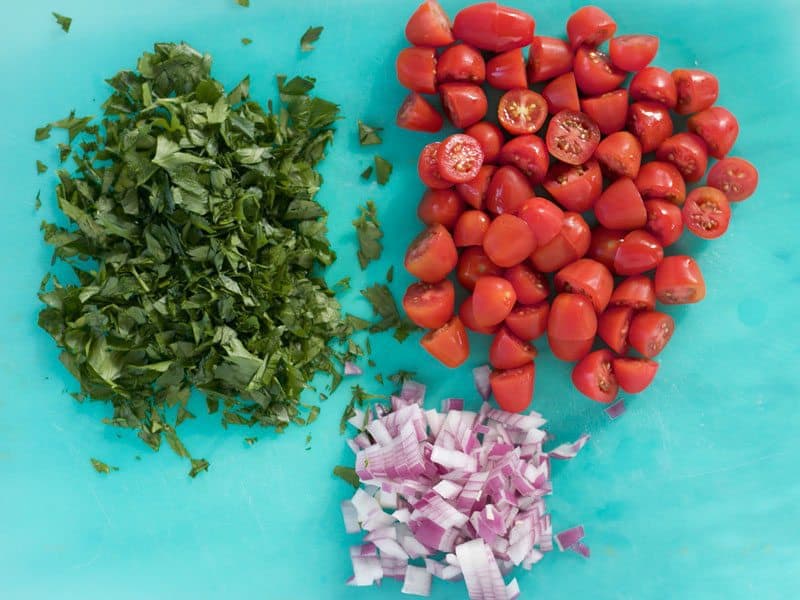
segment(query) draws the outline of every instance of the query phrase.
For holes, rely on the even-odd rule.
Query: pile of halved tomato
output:
[[[404,265],[420,282],[409,286],[402,303],[411,321],[429,330],[421,345],[449,368],[462,364],[470,353],[466,330],[494,336],[489,353],[492,392],[501,408],[516,412],[529,406],[534,390],[536,349],[530,342],[546,334],[552,353],[561,360],[576,361],[572,378],[577,389],[594,400],[610,403],[621,389],[633,394],[647,388],[659,368],[654,359],[673,335],[674,321],[656,305],[696,303],[705,297],[705,285],[698,263],[689,256],[665,256],[665,249],[677,241],[685,229],[702,238],[718,238],[728,229],[732,203],[748,198],[757,187],[757,170],[743,158],[727,157],[739,133],[734,114],[715,104],[720,86],[714,74],[698,69],[667,70],[650,65],[658,50],[658,38],[651,35],[616,35],[616,22],[600,8],[587,5],[568,18],[565,39],[534,36],[534,19],[526,13],[491,2],[463,8],[452,24],[436,0],[425,0],[411,16],[405,34],[412,46],[401,51],[397,59],[398,80],[411,91],[398,112],[398,126],[431,133],[442,129],[444,117],[423,95],[437,93],[449,122],[463,131],[423,147],[418,164],[419,177],[427,187],[417,211],[426,228],[409,247]],[[452,271],[460,285],[471,293],[456,311]],[[484,85],[504,92],[491,114]],[[676,132],[672,114],[688,116],[687,132]],[[701,181],[713,159],[705,184],[687,191],[687,185]],[[592,351],[598,336],[608,348]]]

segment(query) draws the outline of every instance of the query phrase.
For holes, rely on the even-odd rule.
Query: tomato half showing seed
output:
[[[632,179],[625,177],[618,179],[606,188],[594,205],[594,212],[601,225],[610,229],[617,229],[630,230],[644,227],[647,221],[647,213],[641,196]]]
[[[451,369],[457,367],[465,362],[469,355],[469,340],[465,329],[459,318],[455,316],[440,328],[430,331],[424,335],[421,341],[422,347],[443,364]]]
[[[502,275],[503,270],[492,262],[485,253],[482,247],[469,247],[464,250],[458,260],[456,276],[460,284],[467,290],[472,291],[478,279],[484,276],[489,275],[499,276]]]
[[[526,61],[521,48],[517,48],[496,55],[489,60],[486,65],[486,81],[491,87],[501,90],[511,90],[517,88],[527,88]]]
[[[626,89],[615,90],[595,97],[584,98],[580,102],[580,110],[589,116],[597,124],[602,135],[607,135],[624,129],[627,119],[629,94]]]
[[[612,361],[612,369],[619,385],[625,392],[633,394],[639,393],[648,387],[652,382],[658,370],[658,363],[649,359],[643,358],[615,357]]]
[[[481,210],[484,208],[484,203],[491,179],[497,167],[491,165],[483,165],[479,171],[477,176],[472,180],[455,186],[457,192],[466,203],[476,209]]]
[[[543,97],[546,99],[549,114],[553,115],[563,110],[568,110],[577,112],[581,110],[577,87],[573,73],[569,72],[559,76],[546,85],[542,92]]]
[[[510,283],[502,277],[490,276],[484,276],[477,280],[473,294],[473,304],[476,321],[480,326],[491,326],[502,322],[512,310],[516,302],[516,294]]]
[[[557,291],[581,294],[589,298],[596,312],[601,313],[607,306],[611,296],[614,285],[613,277],[608,268],[601,263],[592,259],[582,258],[560,269],[555,277],[555,284]]]
[[[495,336],[489,350],[489,362],[494,369],[512,369],[524,366],[532,362],[537,357],[537,352],[536,348],[516,336],[507,327],[502,327]]]
[[[708,162],[708,150],[704,141],[698,136],[691,133],[681,132],[666,139],[656,150],[656,158],[660,161],[665,161],[674,165],[678,170],[686,182],[697,182],[704,176]]]
[[[585,95],[594,96],[606,93],[620,87],[626,77],[626,73],[614,67],[606,54],[599,50],[582,47],[576,51],[573,66],[577,87]]]
[[[424,224],[429,225],[440,224],[448,229],[452,229],[464,210],[464,201],[460,198],[456,192],[451,189],[442,190],[430,189],[424,193],[418,206],[417,213],[418,217]]]
[[[643,274],[626,278],[616,287],[611,296],[609,304],[612,306],[620,306],[629,307],[636,310],[654,310],[656,303],[656,295],[653,280]]]
[[[614,258],[614,272],[619,275],[636,275],[644,273],[657,267],[663,259],[663,248],[655,237],[643,230],[636,230],[627,234],[619,246]]]
[[[642,150],[640,142],[634,135],[626,131],[620,131],[611,134],[600,142],[593,156],[599,161],[604,171],[612,177],[625,177],[636,178],[640,169],[642,157]]]
[[[470,83],[452,82],[439,84],[439,93],[446,115],[455,127],[464,129],[482,120],[486,115],[488,108],[488,102],[482,87]]]
[[[724,158],[731,150],[738,136],[739,130],[738,122],[733,114],[725,108],[718,106],[714,106],[691,116],[688,121],[688,127],[690,131],[697,134],[705,141],[710,155],[718,159]]]
[[[527,46],[533,39],[535,23],[533,18],[522,11],[500,5],[495,2],[485,2],[472,5],[463,9],[456,15],[453,26],[455,37],[478,48],[497,53]]]
[[[744,159],[736,157],[728,157],[714,164],[708,173],[707,184],[722,191],[730,202],[737,202],[749,198],[754,192],[758,184],[758,172],[752,164]]]
[[[611,230],[601,226],[597,226],[592,229],[590,244],[587,252],[587,256],[603,264],[612,271],[614,268],[614,258],[619,247],[627,232],[622,230]]]
[[[593,207],[602,190],[602,173],[598,162],[592,159],[584,164],[575,166],[562,163],[555,164],[549,171],[546,178],[543,182],[543,186],[554,199],[566,209],[577,212],[584,212]]]
[[[514,266],[506,270],[504,274],[505,279],[511,284],[515,291],[518,303],[525,305],[533,305],[538,304],[547,300],[549,293],[549,284],[546,278],[526,264],[522,263]]]
[[[548,340],[553,355],[561,360],[568,361],[578,360],[587,354],[591,349],[597,329],[597,317],[590,301],[586,298],[577,294],[563,293],[556,296],[552,304],[548,320],[547,332]]]
[[[584,163],[591,157],[600,140],[601,135],[598,127],[588,116],[582,113],[573,111],[562,111],[554,116],[548,126],[546,137],[548,150],[557,159],[568,164],[577,165]]]
[[[464,133],[476,139],[483,150],[485,163],[494,163],[497,159],[501,148],[504,142],[504,136],[502,130],[496,125],[487,121],[481,121],[467,128]]]
[[[533,187],[526,176],[518,168],[507,165],[497,169],[492,176],[486,193],[485,202],[486,209],[494,214],[513,213],[517,211],[525,200],[534,196]]]
[[[569,45],[561,39],[536,35],[533,40],[529,51],[528,74],[529,83],[535,83],[550,80],[572,70],[573,54]]]
[[[719,237],[727,231],[731,216],[731,210],[730,205],[724,193],[713,187],[699,187],[690,192],[682,209],[683,221],[689,231],[698,236],[705,239],[714,239]]]
[[[656,311],[644,311],[634,315],[631,322],[629,334],[629,342],[632,347],[645,357],[652,358],[661,352],[670,339],[675,329],[674,321],[669,315]]]
[[[533,398],[535,383],[535,363],[531,363],[516,369],[495,371],[490,374],[490,386],[495,400],[501,409],[510,412],[520,412],[528,408]]]
[[[515,166],[526,175],[533,184],[541,182],[547,173],[550,159],[547,148],[543,140],[538,135],[522,135],[507,141],[501,149],[498,161],[502,164]]]
[[[542,126],[547,116],[547,101],[539,94],[529,89],[515,89],[505,93],[501,98],[498,105],[498,120],[505,130],[514,135],[522,135],[536,133]]]
[[[408,249],[405,256],[405,267],[408,272],[424,282],[431,283],[436,283],[444,279],[456,266],[458,259],[458,253],[450,233],[440,224],[429,227],[414,239]]]
[[[668,201],[679,206],[684,203],[686,196],[686,186],[679,170],[671,162],[653,161],[642,165],[635,181],[636,186],[642,196],[646,200],[658,199]]]
[[[474,179],[478,174],[483,162],[483,152],[477,140],[465,134],[456,134],[446,137],[439,147],[437,154],[437,162],[440,175],[445,180],[454,183],[464,183]]]
[[[678,96],[675,110],[678,114],[685,115],[696,113],[711,107],[717,100],[719,92],[719,83],[715,76],[705,71],[696,69],[677,69],[672,72],[672,77],[675,82]]]
[[[688,256],[666,256],[656,270],[655,277],[655,293],[660,303],[667,304],[688,304],[698,302],[705,298],[706,290],[705,283],[699,266],[695,260]]]
[[[406,38],[412,44],[418,46],[432,47],[447,46],[455,41],[451,30],[449,18],[436,0],[425,0],[415,11],[410,18],[405,29]]]
[[[598,318],[598,336],[615,352],[619,354],[624,354],[628,348],[628,336],[630,325],[634,312],[633,308],[626,306],[613,306],[606,309]]]
[[[443,127],[443,117],[430,103],[419,94],[412,92],[405,99],[400,107],[396,118],[396,122],[399,127],[415,131],[419,131],[433,133],[437,132]]]
[[[456,82],[483,83],[486,77],[486,64],[480,52],[466,44],[459,44],[446,49],[439,57],[437,63],[436,78],[439,83]]]
[[[553,272],[585,255],[589,247],[591,236],[589,226],[579,213],[572,212],[565,212],[561,230],[548,244],[538,248],[531,256],[531,262],[536,269],[542,272]]]
[[[537,197],[527,199],[518,210],[517,215],[526,222],[533,233],[535,238],[537,247],[547,244],[560,232],[564,217],[564,213],[561,208],[552,202],[544,198]]]
[[[604,403],[610,403],[616,398],[619,388],[612,366],[613,354],[608,350],[597,350],[583,357],[575,366],[572,373],[572,381],[577,390],[592,400]]]
[[[546,332],[550,306],[547,301],[534,305],[518,305],[513,309],[504,322],[511,332],[523,340],[533,340],[539,338]]]
[[[519,264],[531,255],[535,248],[535,239],[526,222],[518,217],[508,214],[503,214],[496,217],[491,223],[483,241],[483,248],[490,260],[501,267],[507,268]]]
[[[683,231],[683,220],[680,207],[670,202],[659,200],[649,200],[645,202],[645,206],[647,213],[647,222],[644,229],[654,236],[661,244],[665,248],[677,242]]]
[[[659,40],[656,36],[641,34],[624,35],[613,38],[609,43],[609,55],[614,66],[622,70],[630,72],[637,72],[644,68],[655,58],[659,45]]]
[[[415,48],[405,48],[399,52],[396,61],[396,70],[398,81],[405,87],[415,92],[431,94],[436,92],[436,57],[434,48]]]
[[[487,214],[480,210],[467,210],[460,215],[454,226],[453,235],[454,241],[457,247],[478,246],[482,246],[483,240],[489,227],[491,220]]]
[[[441,177],[438,166],[438,154],[441,144],[440,142],[433,142],[425,146],[421,152],[418,161],[418,174],[422,182],[428,187],[434,189],[445,189],[451,187],[452,184]]]
[[[408,287],[402,301],[403,307],[410,320],[419,327],[430,329],[436,329],[444,325],[454,314],[455,293],[453,284],[448,279],[435,284],[421,283],[415,283]]]
[[[641,144],[643,154],[656,150],[661,143],[673,134],[673,122],[667,108],[658,103],[646,101],[631,103],[628,113],[627,127],[637,138]]]
[[[570,16],[566,24],[568,38],[573,48],[577,48],[581,46],[595,47],[610,39],[616,31],[617,26],[614,20],[603,10],[595,6],[584,6]]]
[[[500,328],[500,324],[487,327],[479,325],[475,319],[475,316],[472,296],[470,296],[464,300],[459,310],[459,317],[466,328],[477,333],[488,335],[494,335]]]
[[[675,83],[670,73],[659,67],[648,67],[635,74],[631,81],[629,86],[630,96],[634,101],[650,101],[657,102],[671,109],[675,107],[677,102],[677,91]]]

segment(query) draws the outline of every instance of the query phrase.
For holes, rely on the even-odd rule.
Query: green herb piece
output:
[[[195,478],[199,473],[203,472],[207,472],[210,465],[208,461],[204,459],[195,459],[191,459],[191,468],[188,474],[190,477]]]
[[[244,440],[249,446],[253,446],[254,444],[258,442],[258,437],[248,437],[244,438]]]
[[[368,359],[368,366],[372,368],[374,368],[376,365],[375,361],[371,359]]]
[[[247,37],[242,37],[241,40],[242,45],[247,46],[251,44],[252,43],[252,39]]]
[[[334,284],[333,288],[338,291],[345,291],[350,289],[351,285],[351,276],[346,276]]]
[[[386,279],[388,283],[392,283],[394,278],[394,267],[390,266],[388,270],[387,269]]]
[[[324,28],[320,25],[315,27],[309,27],[300,39],[300,46],[302,51],[310,51],[314,49],[313,44],[318,41]]]
[[[118,467],[109,465],[104,462],[94,458],[90,459],[92,465],[96,472],[103,474],[109,474],[114,471],[118,471],[120,469]]]
[[[365,341],[365,347],[367,354],[372,354],[372,350],[370,338],[368,336]]]
[[[62,163],[66,161],[66,160],[72,152],[72,147],[68,144],[58,143],[59,155],[59,161]]]
[[[384,384],[384,380],[383,375],[379,373],[380,374],[376,374],[374,377],[377,382],[382,385]]]
[[[41,174],[45,173],[48,169],[47,165],[38,159],[36,162],[37,174]]]
[[[50,136],[52,128],[52,124],[48,124],[35,130],[35,141],[42,141],[48,139]]]
[[[356,472],[352,467],[347,467],[338,465],[333,468],[333,474],[352,486],[357,489],[360,485],[360,480]]]
[[[36,195],[34,207],[37,212],[41,207],[42,205],[40,194],[42,193],[38,190]],[[46,281],[43,280],[43,284],[41,289],[44,289],[44,285],[46,285]]]
[[[70,143],[81,133],[86,130],[93,117],[89,116],[83,117],[75,117],[75,112],[73,109],[67,117],[59,120],[51,124],[54,128],[64,129],[68,131],[69,141]]]
[[[72,22],[72,18],[54,12],[52,13],[58,25],[62,28],[64,32],[69,32]]]
[[[398,385],[402,385],[406,381],[414,379],[416,376],[416,372],[412,371],[400,370],[395,373],[388,376],[389,380]]]
[[[236,0],[237,4],[243,7],[249,7],[250,5],[250,0]]]
[[[415,325],[402,317],[389,288],[384,284],[375,284],[360,292],[369,301],[376,316],[380,317],[378,321],[372,323],[369,329],[373,334],[395,328],[394,337],[400,342],[404,341],[409,334],[418,329]]]
[[[376,178],[379,185],[384,185],[388,182],[393,169],[392,164],[376,154],[374,159]]]
[[[360,177],[365,180],[368,180],[371,176],[373,171],[373,167],[370,165],[361,173]]]
[[[359,207],[361,212],[360,216],[353,223],[357,233],[359,247],[357,255],[362,271],[373,260],[378,260],[382,253],[383,247],[380,241],[383,236],[378,218],[376,205],[370,199],[365,206]]]
[[[382,139],[379,134],[384,128],[367,125],[360,120],[356,123],[358,124],[359,142],[361,146],[377,145],[382,143]]]

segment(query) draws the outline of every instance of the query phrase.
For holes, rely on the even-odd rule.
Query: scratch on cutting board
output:
[[[774,452],[739,463],[716,469],[685,475],[668,480],[670,481],[674,481],[690,479],[727,472],[756,464],[775,457],[781,456],[786,454],[786,452]]]
[[[102,551],[98,551],[95,555],[91,557],[88,561],[74,565],[71,567],[73,570],[77,570],[85,568],[90,566],[99,560],[102,555]]]
[[[258,512],[254,506],[252,497],[247,488],[244,482],[242,482],[241,485],[243,493],[247,501],[248,506],[259,528],[262,533],[266,533],[266,530]]]
[[[113,525],[109,514],[106,510],[104,505],[96,492],[94,485],[90,486],[90,490],[96,502],[105,518],[108,528],[112,529]]]

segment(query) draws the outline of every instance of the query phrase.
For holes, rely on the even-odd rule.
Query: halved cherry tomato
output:
[[[562,163],[556,163],[549,171],[542,185],[553,198],[566,209],[577,212],[583,212],[592,208],[602,191],[602,173],[598,162],[593,159],[581,165],[569,165]]]
[[[501,149],[498,159],[501,164],[515,166],[526,175],[533,184],[541,182],[547,173],[550,159],[546,145],[540,137],[535,135],[521,135],[506,142]]]
[[[670,73],[659,67],[647,67],[634,75],[629,85],[630,97],[635,101],[650,101],[657,102],[669,108],[674,108],[677,103],[677,91],[675,83]]]
[[[632,133],[625,131],[613,132],[599,143],[594,156],[611,176],[636,178],[640,168],[642,156],[642,148],[638,139]]]
[[[535,364],[531,361],[530,364],[514,369],[493,371],[490,375],[490,386],[495,400],[501,409],[510,412],[521,412],[529,406],[532,400],[535,386]]]
[[[533,134],[541,128],[547,116],[547,102],[539,93],[526,89],[515,89],[505,93],[501,98],[498,105],[498,119],[505,130],[514,135]]]
[[[483,152],[477,140],[465,134],[455,134],[445,138],[439,147],[437,154],[437,165],[442,179],[454,183],[463,183],[473,180],[478,174],[483,162]]]
[[[438,166],[438,153],[441,143],[439,142],[433,142],[425,146],[420,154],[418,161],[418,174],[421,180],[427,187],[435,189],[445,189],[451,187],[451,183],[441,178]]]
[[[665,248],[677,242],[683,231],[683,222],[681,209],[673,203],[661,200],[649,200],[645,202],[645,206],[647,213],[647,222],[645,226],[645,230],[652,234],[661,244]]]
[[[643,154],[656,150],[661,143],[673,134],[673,122],[669,114],[669,110],[659,103],[646,101],[632,103],[629,108],[627,126],[628,130],[632,132],[641,143]]]
[[[738,136],[739,130],[738,122],[733,114],[725,108],[718,106],[714,106],[691,116],[688,121],[688,127],[690,131],[697,134],[705,141],[710,155],[718,159],[724,158],[731,150]]]
[[[564,213],[561,208],[552,202],[544,198],[538,197],[534,197],[525,201],[516,214],[526,222],[533,233],[537,246],[542,246],[550,242],[561,230],[564,217]]]
[[[579,165],[587,161],[592,155],[600,140],[601,135],[598,127],[589,117],[582,113],[571,111],[562,111],[554,116],[549,123],[546,136],[548,150],[557,159],[572,165]]]
[[[542,274],[535,271],[525,263],[521,263],[510,268],[505,271],[504,276],[511,284],[515,291],[518,303],[526,305],[531,305],[538,304],[546,300],[549,294],[549,285],[547,280]]]
[[[571,15],[567,21],[567,34],[573,49],[583,46],[595,47],[608,40],[615,34],[617,25],[614,20],[603,10],[595,6],[584,6]]]
[[[406,38],[412,45],[433,47],[446,46],[454,42],[454,38],[451,30],[449,18],[436,0],[425,0],[415,11],[410,18],[405,29]]]
[[[534,190],[527,177],[516,167],[507,165],[498,168],[492,176],[486,193],[485,202],[486,209],[495,214],[512,213],[516,212],[525,200],[534,196]]]
[[[454,314],[455,293],[453,283],[445,279],[435,284],[423,283],[415,283],[408,287],[402,302],[404,310],[411,321],[419,327],[431,329],[436,329],[444,325]]]
[[[441,327],[430,331],[424,335],[421,341],[422,347],[447,367],[454,368],[465,362],[469,355],[469,341],[465,328],[458,317],[454,316],[451,320]]]
[[[481,210],[467,210],[461,214],[455,224],[453,235],[456,247],[477,246],[482,246],[483,240],[490,224],[490,219],[488,215]]]
[[[464,133],[476,139],[483,150],[485,163],[494,163],[497,159],[504,140],[504,136],[502,130],[496,125],[487,121],[481,121],[467,128]]]
[[[475,284],[479,278],[488,275],[498,276],[502,275],[503,270],[492,262],[485,253],[482,247],[469,247],[464,250],[458,260],[456,276],[460,284],[466,289],[470,291],[474,290]]]
[[[598,336],[615,352],[619,354],[624,354],[628,348],[628,336],[630,325],[634,312],[633,308],[626,306],[611,306],[604,311],[598,318]]]
[[[730,205],[724,193],[716,188],[704,186],[695,189],[690,192],[682,209],[682,215],[684,223],[689,231],[704,239],[714,239],[719,237],[727,231],[731,216],[731,210]]]
[[[513,309],[504,322],[511,332],[524,340],[535,340],[546,332],[550,306],[548,302],[545,301],[535,305],[518,305]]]
[[[483,209],[484,202],[490,181],[496,169],[494,165],[483,165],[479,171],[475,179],[467,182],[456,185],[456,190],[465,202],[476,209]]]
[[[414,47],[401,50],[397,57],[396,66],[397,78],[401,85],[415,92],[431,94],[436,92],[436,57],[434,48],[420,48]]]
[[[633,394],[639,393],[648,387],[654,378],[658,369],[658,363],[649,359],[641,358],[617,357],[612,360],[612,367],[619,385],[625,392]]]
[[[686,182],[697,182],[704,176],[708,162],[708,152],[705,142],[697,135],[690,133],[682,132],[668,138],[656,149],[656,158],[660,161],[667,161],[676,167]]]
[[[737,202],[749,198],[755,190],[758,184],[758,172],[752,164],[744,159],[736,157],[729,157],[721,160],[713,165],[708,174],[707,184],[722,191],[730,202]]]
[[[615,37],[609,41],[609,53],[612,63],[619,69],[630,72],[637,72],[644,68],[655,58],[659,45],[659,39],[654,35],[635,34]]]
[[[679,206],[686,200],[686,186],[679,170],[671,162],[653,161],[642,166],[635,180],[636,186],[645,200],[660,199],[668,201]]]
[[[516,336],[507,327],[502,327],[495,336],[490,346],[489,353],[489,362],[494,369],[512,369],[521,367],[532,362],[536,357],[538,353],[536,348]]]
[[[612,306],[622,306],[629,307],[635,310],[654,310],[656,303],[656,295],[653,280],[644,275],[629,276],[621,282],[615,289],[612,294],[609,304]]]
[[[455,37],[478,48],[496,53],[503,52],[528,45],[533,39],[535,24],[534,19],[529,15],[519,10],[499,5],[495,2],[485,2],[470,6],[461,10],[456,16],[454,21],[453,30]]]
[[[558,271],[555,277],[555,284],[557,291],[581,294],[589,298],[596,312],[600,314],[606,307],[610,299],[614,285],[613,276],[605,265],[592,259],[582,258],[564,267]]]
[[[675,110],[678,114],[685,115],[696,113],[711,107],[717,100],[719,92],[719,83],[715,76],[705,71],[696,69],[678,69],[671,72],[676,85],[678,96],[677,103]]]
[[[488,327],[504,321],[513,308],[516,302],[516,294],[512,285],[505,278],[493,276],[483,276],[477,280],[473,294],[473,308],[476,321],[480,326]]]
[[[671,338],[675,328],[674,321],[669,315],[656,311],[644,311],[635,315],[632,319],[629,334],[629,344],[645,357],[652,358],[660,352]]]
[[[663,259],[663,248],[655,237],[643,230],[636,230],[627,234],[620,245],[614,258],[614,271],[619,275],[638,275],[657,267]]]
[[[436,76],[438,83],[455,82],[483,83],[486,77],[486,64],[480,52],[466,44],[458,44],[447,49],[438,57]]]
[[[530,83],[542,82],[559,76],[571,70],[573,62],[573,54],[569,45],[561,39],[551,37],[535,36],[533,40],[529,51],[528,78]]]
[[[518,217],[508,214],[498,215],[492,222],[483,240],[483,248],[490,260],[501,267],[507,268],[518,264],[530,256],[535,248],[535,239],[527,223]]]
[[[405,256],[405,268],[411,274],[426,283],[437,283],[446,277],[455,267],[458,261],[458,253],[450,233],[442,225],[438,224],[429,227],[417,236],[410,245]]]
[[[418,206],[417,213],[419,219],[427,225],[441,224],[448,229],[452,229],[455,224],[464,210],[464,201],[452,189],[442,190],[438,190],[430,189],[425,192]]]
[[[543,96],[546,100],[549,114],[554,115],[564,110],[569,110],[575,112],[581,111],[580,102],[574,74],[570,72],[559,76],[546,85],[542,92]]]
[[[607,54],[599,50],[581,47],[576,50],[573,66],[576,82],[579,90],[584,94],[594,96],[606,93],[620,87],[626,77],[626,73],[613,66]]]
[[[399,110],[396,118],[396,122],[398,126],[409,130],[433,133],[438,132],[443,126],[443,117],[427,100],[417,93],[412,92],[406,97]]]
[[[699,302],[705,297],[706,291],[705,283],[699,266],[695,260],[688,256],[667,256],[656,269],[655,278],[655,292],[659,301],[664,304],[686,304]]]
[[[486,115],[488,108],[488,103],[485,93],[480,86],[469,83],[452,82],[440,84],[439,92],[445,113],[455,127],[464,129],[482,120]]]
[[[610,403],[616,398],[619,388],[612,366],[613,354],[608,350],[597,350],[583,357],[575,366],[572,373],[572,381],[578,391],[594,401],[605,403]]]
[[[627,119],[629,94],[627,90],[622,89],[611,91],[596,97],[583,98],[580,102],[581,110],[595,122],[603,135],[607,135],[624,129]]]
[[[573,361],[578,360],[587,354],[591,349],[597,329],[597,317],[591,302],[582,295],[568,293],[563,293],[556,296],[552,304],[548,320],[547,333],[549,345],[554,356],[565,361]]]
[[[627,232],[619,230],[610,230],[601,226],[597,226],[592,229],[591,234],[590,246],[587,252],[588,257],[601,263],[611,270],[614,268],[614,258],[619,247]]]
[[[499,330],[501,325],[499,324],[487,327],[479,325],[475,319],[473,300],[472,296],[468,296],[463,302],[459,310],[459,317],[466,328],[477,333],[488,335],[493,335]]]
[[[630,230],[644,227],[647,221],[647,213],[641,195],[632,179],[624,177],[618,179],[606,188],[594,205],[594,212],[600,224],[609,229],[617,229]]]
[[[486,80],[488,84],[496,89],[505,90],[511,90],[517,88],[527,88],[526,61],[521,48],[517,48],[496,55],[489,60],[486,65]]]
[[[531,256],[531,262],[536,269],[542,272],[553,272],[585,255],[589,247],[591,236],[590,230],[586,222],[579,213],[572,212],[565,212],[561,230],[549,243],[538,248]]]

